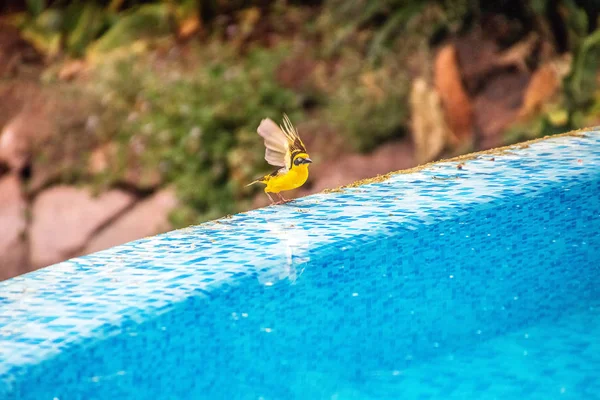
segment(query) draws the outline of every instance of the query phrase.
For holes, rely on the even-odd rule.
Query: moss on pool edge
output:
[[[335,193],[342,192],[346,189],[350,188],[354,188],[369,184],[383,182],[395,175],[412,173],[420,171],[441,163],[458,162],[471,160],[483,155],[501,155],[506,154],[512,151],[527,148],[534,143],[550,139],[561,137],[586,137],[584,132],[588,132],[600,129],[600,126],[595,126],[591,127],[583,128],[556,135],[551,135],[538,138],[515,144],[466,154],[446,159],[442,159],[423,164],[407,169],[393,171],[383,175],[379,175],[372,178],[368,178],[356,181],[350,184],[330,189],[325,189],[320,193]]]

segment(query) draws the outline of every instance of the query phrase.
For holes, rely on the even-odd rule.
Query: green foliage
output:
[[[25,37],[29,40],[41,51],[51,56],[63,51],[74,57],[84,56],[89,49],[95,52],[106,52],[147,37],[158,37],[172,33],[171,21],[194,11],[189,1],[178,4],[165,0],[130,7],[120,12],[114,11],[117,7],[114,1],[104,6],[97,1],[85,2],[81,1],[63,2],[47,7],[44,1],[28,0],[27,15],[17,21]]]
[[[97,53],[105,53],[112,50],[140,39],[151,36],[155,37],[170,34],[170,28],[169,19],[171,15],[169,7],[166,3],[159,3],[157,4],[148,4],[133,8],[121,13],[108,30],[90,46],[90,51]]]
[[[361,151],[371,151],[379,144],[404,133],[409,114],[407,102],[408,92],[410,84],[407,73],[392,60],[386,61],[382,67],[373,68],[361,60],[357,54],[345,54],[343,58],[343,68],[333,79],[325,111],[328,120],[334,123],[347,138],[350,145],[355,149]]]
[[[120,121],[128,121],[115,133],[125,155],[132,145],[138,149],[144,168],[159,169],[166,182],[175,184],[181,201],[186,205],[173,216],[176,226],[183,226],[237,211],[250,193],[244,186],[267,168],[261,141],[257,139],[256,129],[261,119],[268,116],[279,121],[284,111],[293,119],[299,115],[299,100],[291,91],[281,88],[273,78],[275,69],[285,54],[285,49],[252,49],[245,58],[237,58],[226,45],[211,43],[194,52],[201,55],[193,64],[203,68],[185,71],[180,65],[163,60],[166,64],[159,69],[153,65],[160,63],[150,56],[125,56],[98,66],[94,83],[96,91],[106,99],[107,106],[113,109],[112,117],[121,114]],[[121,160],[123,170],[127,160],[124,156]]]
[[[600,69],[600,29],[584,39],[578,47],[575,53],[571,73],[565,78],[565,89],[567,108],[572,112],[588,110],[598,98],[597,90],[598,72]]]
[[[45,1],[46,0],[26,0],[26,3],[28,12],[35,16],[37,16],[42,13],[42,12],[46,6]]]
[[[95,4],[91,2],[78,7],[78,3],[75,7],[69,7],[66,11],[66,22],[63,31],[66,35],[66,46],[71,55],[80,56],[84,55],[85,51],[91,42],[95,40],[101,30],[104,26],[105,14],[103,10]]]
[[[432,0],[428,1],[414,0],[325,0],[323,8],[323,12],[320,19],[320,25],[325,37],[324,56],[329,57],[338,55],[343,48],[350,47],[362,47],[371,63],[377,63],[391,49],[395,48],[397,44],[415,40],[416,35],[421,39],[429,40],[434,33],[443,29],[454,31],[459,28],[467,14],[475,8],[471,0]],[[420,24],[410,23],[415,19],[420,19]]]

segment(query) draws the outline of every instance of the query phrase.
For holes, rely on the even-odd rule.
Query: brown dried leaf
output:
[[[59,80],[64,80],[66,81],[71,80],[77,76],[86,66],[84,61],[80,60],[75,60],[68,62],[62,66],[58,73]]]
[[[519,119],[526,119],[541,111],[545,105],[552,101],[558,93],[561,86],[562,79],[569,71],[571,63],[571,57],[566,56],[564,57],[556,58],[542,65],[533,73],[523,97],[523,103],[518,115]]]
[[[178,28],[178,38],[182,40],[188,39],[199,31],[201,27],[201,23],[198,15],[194,15],[189,17],[182,21]]]
[[[456,49],[453,45],[447,45],[440,50],[435,60],[434,69],[434,76],[435,86],[440,98],[444,111],[445,117],[450,129],[459,143],[464,144],[472,141],[473,131],[473,113],[471,101],[463,85]]]
[[[559,86],[558,78],[553,68],[548,65],[543,65],[535,71],[531,79],[524,95],[523,104],[519,112],[519,118],[526,118],[538,112],[544,103],[553,97]]]

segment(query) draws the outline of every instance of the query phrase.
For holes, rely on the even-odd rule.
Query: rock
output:
[[[147,199],[140,202],[134,207],[126,213],[97,233],[90,241],[81,254],[88,254],[148,236],[157,234],[166,231],[170,229],[170,224],[168,218],[170,212],[177,206],[178,202],[175,194],[172,189],[163,189]]]
[[[2,280],[27,272],[27,249],[24,235],[26,228],[26,204],[22,194],[20,182],[18,178],[15,174],[11,174],[0,177],[0,280]]]
[[[442,48],[439,52],[435,60],[434,67],[434,76],[435,86],[440,98],[444,110],[445,118],[450,129],[460,144],[461,143],[471,144],[473,132],[473,124],[472,107],[470,99],[462,82],[462,78],[455,47],[451,44]]]
[[[13,118],[5,125],[0,134],[0,161],[9,166],[9,168],[15,171],[20,171],[30,162],[33,141],[47,137],[51,134],[51,128],[46,119],[42,118],[36,118],[28,109],[22,111]]]
[[[39,194],[34,201],[32,208],[32,223],[30,231],[30,254],[32,265],[36,267],[43,267],[61,261],[74,255],[82,249],[93,234],[134,203],[135,196],[120,190],[111,190],[95,198],[89,189],[82,189],[64,185],[53,187]]]

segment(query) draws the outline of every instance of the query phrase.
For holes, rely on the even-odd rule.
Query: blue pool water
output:
[[[0,284],[0,385],[1,399],[324,399],[600,399],[600,159],[600,134],[591,132],[587,137],[556,138],[504,155],[469,160],[461,171],[450,163],[339,193],[307,197],[289,205],[259,210],[220,221],[139,241],[55,266]]]

